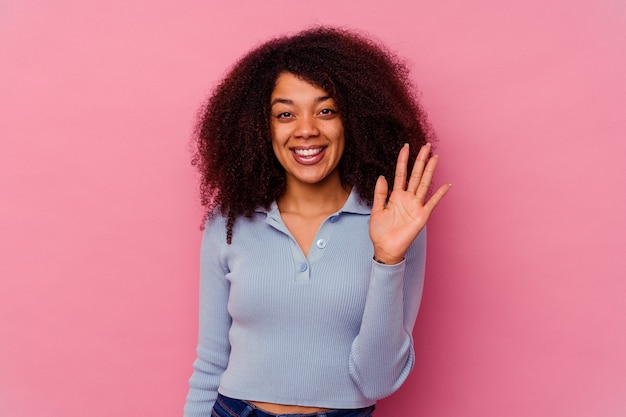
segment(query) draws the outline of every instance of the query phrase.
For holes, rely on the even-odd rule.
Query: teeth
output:
[[[315,148],[311,149],[294,149],[294,152],[298,155],[308,157],[306,156],[311,156],[319,154],[322,150],[322,148]]]

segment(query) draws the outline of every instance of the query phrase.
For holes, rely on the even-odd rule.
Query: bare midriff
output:
[[[308,407],[305,406],[289,405],[261,402],[253,401],[249,402],[254,405],[260,409],[271,413],[280,414],[307,414],[319,412],[329,410],[328,408]]]

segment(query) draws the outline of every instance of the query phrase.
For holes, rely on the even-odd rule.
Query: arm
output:
[[[370,235],[374,248],[374,255],[364,313],[359,334],[353,343],[350,358],[350,375],[366,397],[376,399],[389,395],[403,383],[414,364],[413,343],[411,333],[415,322],[421,296],[424,271],[425,251],[425,225],[432,211],[450,188],[450,184],[442,185],[430,199],[426,198],[438,160],[436,156],[428,158],[431,147],[429,143],[420,150],[407,185],[408,144],[404,146],[398,156],[393,190],[387,201],[388,185],[384,177],[379,178],[376,185],[370,221]]]
[[[225,277],[226,271],[221,261],[221,255],[225,233],[221,227],[221,219],[216,219],[207,223],[203,236],[200,259],[199,326],[197,357],[193,365],[194,371],[189,381],[190,389],[187,396],[184,413],[184,417],[197,417],[210,415],[215,400],[221,376],[227,366],[230,350],[228,334],[230,328],[231,320],[227,310],[227,305],[229,293],[229,284]]]
[[[399,388],[406,379],[414,364],[414,354],[412,332],[416,319],[422,295],[426,249],[426,231],[422,230],[407,252],[405,260],[395,265],[385,265],[372,261],[370,280],[360,331],[353,343],[350,358],[350,374],[362,393],[368,398],[379,399],[388,396]]]

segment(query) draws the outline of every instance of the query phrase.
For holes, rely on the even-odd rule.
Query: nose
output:
[[[305,116],[298,119],[296,127],[294,131],[294,136],[300,138],[306,139],[311,137],[315,137],[320,134],[317,125],[315,118],[311,116]]]

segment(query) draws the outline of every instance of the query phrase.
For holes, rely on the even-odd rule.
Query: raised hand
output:
[[[425,201],[438,160],[437,156],[429,157],[431,146],[429,142],[421,148],[416,159],[412,172],[407,184],[407,169],[409,154],[409,148],[408,144],[403,147],[398,156],[392,192],[387,202],[388,190],[388,182],[383,176],[379,177],[375,187],[373,204],[371,213],[369,234],[374,246],[374,257],[377,261],[387,264],[394,264],[403,260],[407,250],[424,226],[433,210],[450,188],[450,184],[442,185],[429,199]]]

